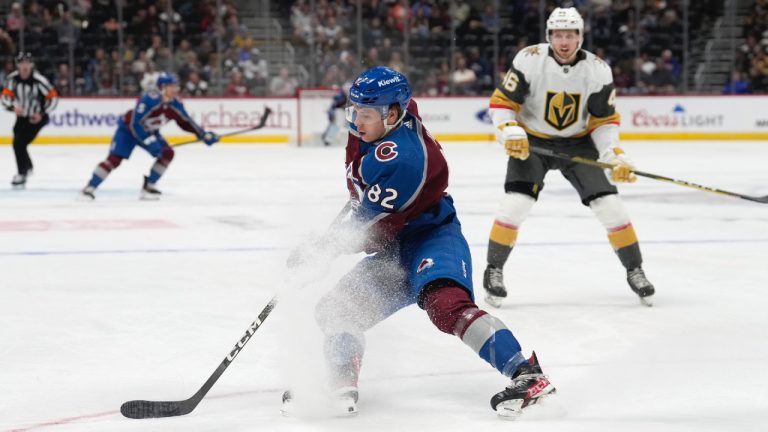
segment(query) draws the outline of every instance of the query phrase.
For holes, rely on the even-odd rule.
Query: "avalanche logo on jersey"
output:
[[[391,160],[397,157],[398,153],[395,149],[398,147],[395,142],[389,141],[385,141],[380,144],[376,147],[375,154],[376,159],[381,162],[386,162]]]
[[[148,118],[144,120],[142,124],[147,131],[153,132],[157,131],[162,128],[162,126],[166,124],[169,120],[163,112],[160,115],[153,117]]]
[[[417,269],[416,273],[419,274],[424,270],[428,268],[433,267],[434,263],[433,259],[431,258],[423,258]]]
[[[563,130],[572,125],[578,120],[580,108],[581,95],[577,93],[568,93],[564,91],[558,93],[554,92],[548,91],[546,95],[545,112],[545,121],[550,125],[559,130]]]

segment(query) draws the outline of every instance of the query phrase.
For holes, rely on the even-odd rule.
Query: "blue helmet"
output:
[[[402,73],[387,67],[377,66],[369,69],[360,74],[354,82],[349,92],[350,102],[356,105],[363,106],[388,107],[392,104],[398,104],[401,110],[405,112],[412,95],[412,90],[406,78]]]
[[[178,85],[178,81],[177,77],[173,74],[162,72],[158,77],[156,83],[158,89],[162,89],[166,85]]]

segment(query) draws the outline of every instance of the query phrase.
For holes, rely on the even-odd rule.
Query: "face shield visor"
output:
[[[346,120],[352,125],[359,124],[371,124],[384,121],[389,113],[389,106],[380,106],[360,105],[348,100],[345,109]]]

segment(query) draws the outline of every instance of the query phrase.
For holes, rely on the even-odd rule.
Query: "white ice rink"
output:
[[[138,190],[152,160],[139,150],[104,182],[94,203],[74,200],[107,150],[106,146],[31,146],[35,172],[26,191],[12,191],[8,183],[14,171],[11,147],[0,149],[0,431],[537,431],[766,431],[768,423],[768,206],[645,179],[620,188],[640,239],[647,275],[656,286],[655,308],[642,307],[626,285],[624,272],[608,243],[603,228],[559,174],[552,171],[505,270],[511,297],[502,309],[491,311],[507,323],[528,353],[535,348],[558,393],[543,408],[512,423],[497,419],[488,399],[508,382],[454,337],[440,333],[416,306],[403,310],[371,331],[361,377],[359,415],[353,418],[285,418],[279,412],[282,390],[319,373],[319,333],[312,325],[312,304],[358,257],[338,258],[326,276],[299,288],[286,282],[285,259],[291,247],[328,224],[346,199],[342,149],[226,145],[181,147],[161,184],[162,202],[138,201]],[[768,195],[768,142],[626,142],[624,147],[640,169],[746,194]],[[500,147],[490,144],[446,144],[453,195],[474,257],[476,292],[480,293],[488,234],[501,193],[506,160]],[[184,417],[132,421],[119,415],[119,406],[128,399],[179,400],[191,396],[209,376],[275,292],[284,291],[283,300],[196,410]]]

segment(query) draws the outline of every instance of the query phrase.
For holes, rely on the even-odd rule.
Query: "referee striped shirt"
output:
[[[29,117],[35,113],[48,114],[54,110],[58,103],[58,94],[56,90],[44,76],[36,71],[32,71],[32,74],[26,80],[22,80],[17,70],[8,75],[7,79],[2,91],[2,104],[10,111],[14,111],[14,107],[19,106],[23,109],[22,117]]]

